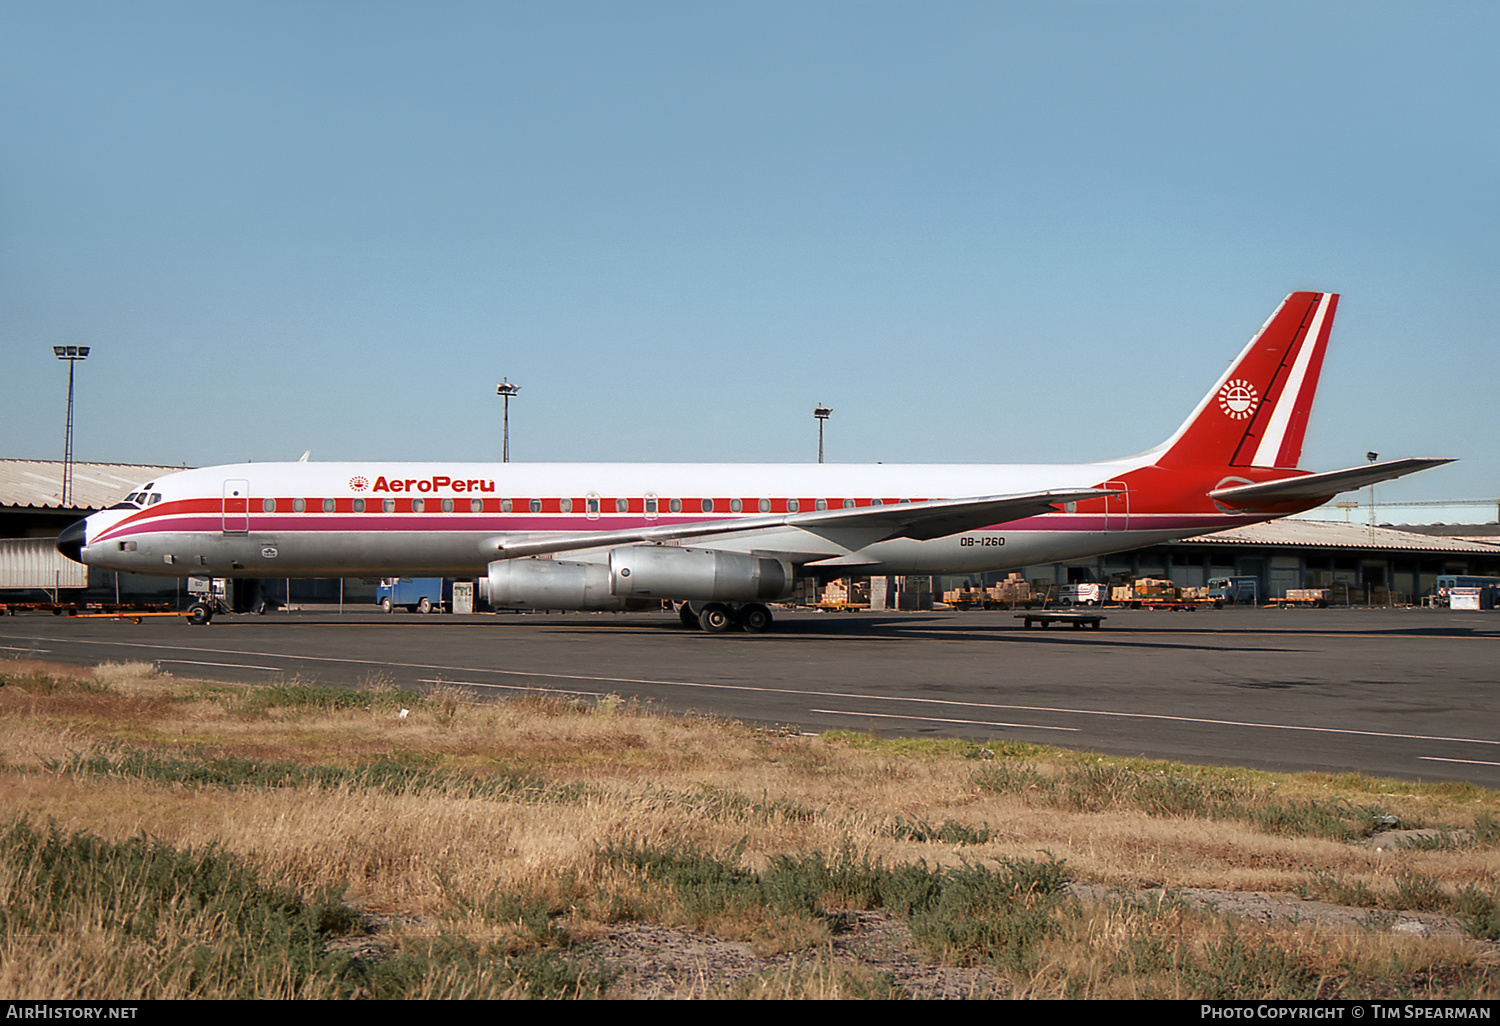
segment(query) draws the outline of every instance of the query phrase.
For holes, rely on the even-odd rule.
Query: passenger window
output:
[[[674,499],[669,500],[669,511],[673,513],[680,513],[682,510],[682,503],[680,499]]]
[[[800,509],[800,501],[794,497],[787,500],[787,508],[788,512],[798,512]]]
[[[620,513],[624,513],[628,512],[629,505],[627,500],[623,498],[617,499],[615,504],[616,512]]]
[[[420,513],[425,511],[425,500],[421,498],[416,498],[412,500],[412,513]]]
[[[730,508],[731,512],[742,512],[742,500],[737,498],[730,501]]]
[[[856,504],[854,499],[845,498],[842,504],[843,508],[848,509],[854,508]]]
[[[702,512],[712,512],[714,508],[714,504],[713,500],[709,498],[706,498],[701,501],[701,508]]]
[[[263,500],[262,505],[263,511],[269,513],[275,512],[276,508],[276,503],[274,498],[267,498]]]
[[[571,498],[564,498],[560,500],[559,506],[561,513],[571,513],[573,508],[573,503]]]
[[[300,497],[293,500],[293,511],[299,513],[305,512],[306,507],[306,500]]]
[[[454,511],[454,501],[450,498],[446,498],[442,500],[441,505],[442,512],[446,513],[450,513]]]
[[[355,513],[363,513],[366,509],[366,501],[362,498],[353,499],[352,508]]]
[[[328,498],[323,500],[322,505],[323,512],[334,512],[336,508],[336,503],[334,499]]]
[[[759,500],[759,512],[766,513],[770,512],[771,508],[771,501],[767,498],[763,498]]]
[[[386,513],[391,513],[395,511],[395,499],[388,498],[383,500],[382,505],[382,511]]]
[[[815,499],[815,509],[821,511],[826,510],[828,507],[826,499],[822,498]]]
[[[532,499],[530,502],[530,513],[540,513],[542,510],[542,503],[540,499]]]

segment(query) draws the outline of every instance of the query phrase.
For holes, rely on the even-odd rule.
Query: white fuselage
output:
[[[172,576],[316,577],[400,575],[481,575],[501,540],[754,518],[756,528],[692,543],[694,547],[733,552],[782,554],[801,565],[843,561],[863,574],[925,574],[998,570],[1116,551],[1158,540],[1212,531],[1257,518],[1214,511],[1187,513],[1132,510],[1129,492],[1098,503],[1092,512],[1066,510],[930,540],[886,539],[853,527],[814,531],[764,522],[781,514],[979,495],[1001,495],[1104,486],[1151,462],[1145,457],[1083,465],[794,465],[333,463],[243,464],[179,472],[149,483],[138,506],[107,510],[89,517],[82,556],[89,565]],[[607,548],[576,547],[566,558],[582,562],[606,560]]]

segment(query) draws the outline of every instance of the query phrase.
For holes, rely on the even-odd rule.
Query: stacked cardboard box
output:
[[[822,601],[826,603],[842,603],[849,604],[869,602],[869,588],[868,579],[840,579],[831,582],[823,589]]]
[[[997,583],[988,590],[988,594],[993,601],[1003,603],[1028,602],[1032,599],[1032,589],[1025,579],[1021,574],[1013,572],[1009,574],[1005,580]]]
[[[1137,579],[1133,584],[1134,601],[1175,601],[1179,598],[1177,585],[1169,579],[1161,579],[1145,577]]]
[[[964,587],[943,592],[943,601],[955,605],[982,605],[986,596],[983,589]]]

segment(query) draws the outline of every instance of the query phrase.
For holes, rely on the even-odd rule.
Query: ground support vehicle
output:
[[[1046,610],[1015,614],[1016,618],[1023,620],[1024,627],[1030,629],[1034,623],[1040,623],[1043,629],[1049,628],[1053,622],[1071,624],[1074,629],[1092,628],[1098,630],[1105,616],[1099,614],[1068,611]]]
[[[1329,589],[1288,589],[1284,597],[1276,602],[1282,608],[1299,608],[1303,607],[1326,608],[1329,603]]]
[[[452,586],[445,578],[385,578],[381,580],[376,593],[376,601],[387,614],[399,606],[411,612],[426,614],[436,610],[441,611],[450,607]]]

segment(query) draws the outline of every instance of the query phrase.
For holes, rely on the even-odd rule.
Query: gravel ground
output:
[[[695,997],[732,989],[735,985],[807,965],[819,953],[871,977],[883,973],[906,998],[969,998],[1001,993],[1002,984],[985,971],[930,964],[921,955],[904,923],[888,914],[858,913],[853,928],[834,937],[828,950],[759,958],[748,945],[727,941],[693,931],[643,924],[622,924],[609,927],[607,937],[574,947],[573,956],[622,972],[614,996],[645,998]],[[1434,914],[1348,908],[1283,894],[1195,889],[1172,893],[1183,902],[1262,923],[1308,922],[1347,928],[1381,928],[1420,935],[1463,935],[1464,931],[1454,919]],[[1072,889],[1083,900],[1101,900],[1113,893],[1106,888],[1076,885]],[[1150,890],[1136,895],[1148,898],[1163,893]]]
[[[698,931],[641,923],[608,924],[568,950],[573,958],[620,974],[611,996],[642,999],[691,998],[733,993],[738,986],[754,994],[761,981],[805,971],[817,962],[848,969],[852,978],[871,982],[883,975],[904,998],[966,998],[1004,995],[1004,983],[985,970],[938,965],[925,960],[903,920],[882,912],[851,912],[847,929],[833,936],[826,947],[761,958],[748,944],[725,940]],[[1188,889],[1168,892],[1150,890],[1134,892],[1133,897],[1148,900],[1170,896],[1187,904],[1267,925],[1282,923],[1316,924],[1335,928],[1384,930],[1419,936],[1466,936],[1458,920],[1439,914],[1346,907],[1283,893]],[[383,958],[381,933],[399,917],[365,910],[372,934],[345,943],[365,958]],[[1104,901],[1121,893],[1105,887],[1074,883],[1069,888],[1082,901]],[[1394,832],[1366,842],[1376,847],[1396,841]]]

